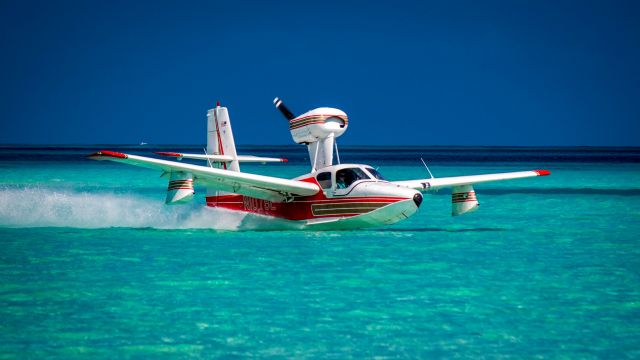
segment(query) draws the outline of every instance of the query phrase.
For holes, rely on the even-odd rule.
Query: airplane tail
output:
[[[239,163],[228,111],[227,107],[221,107],[219,102],[215,108],[208,110],[207,116],[208,120],[207,125],[207,155],[218,155],[230,157],[232,161],[226,162],[221,162],[213,164],[214,166],[228,170],[240,172]]]
[[[238,155],[237,153],[229,116],[228,109],[217,103],[216,107],[207,111],[207,143],[206,154],[198,154],[171,152],[155,152],[159,155],[175,158],[179,161],[185,159],[205,160],[210,167],[236,172],[240,172],[239,162],[265,163],[280,162],[288,162],[286,158],[265,157],[249,155]],[[194,178],[191,173],[171,171],[166,204],[175,204],[184,203],[191,199],[194,193],[193,184]],[[211,206],[216,206],[219,197],[233,193],[220,191],[207,187],[207,203]]]
[[[221,107],[219,101],[215,108],[208,110],[207,117],[207,146],[206,151],[207,155],[216,155],[230,157],[230,161],[226,162],[213,162],[209,161],[210,166],[232,171],[240,172],[240,168],[228,110],[226,107]],[[207,198],[212,197],[212,199],[216,199],[220,196],[226,195],[230,193],[217,190],[207,187]]]

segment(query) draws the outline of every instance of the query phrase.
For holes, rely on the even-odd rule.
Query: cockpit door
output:
[[[333,191],[333,195],[336,196],[342,196],[346,195],[350,192],[351,188],[338,188],[336,187]]]

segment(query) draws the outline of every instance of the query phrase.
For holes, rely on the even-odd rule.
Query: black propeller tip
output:
[[[291,120],[295,118],[295,117],[291,111],[283,104],[282,100],[277,97],[273,100],[274,105],[278,108],[285,117],[287,120]]]

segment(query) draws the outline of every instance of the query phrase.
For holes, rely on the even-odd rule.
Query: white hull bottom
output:
[[[346,217],[334,217],[306,220],[290,220],[247,212],[239,225],[237,230],[346,230],[389,225],[406,219],[415,214],[418,208],[413,200],[403,200],[361,215]]]

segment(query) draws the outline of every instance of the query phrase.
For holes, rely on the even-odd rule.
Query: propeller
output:
[[[279,109],[283,115],[284,115],[287,120],[291,120],[295,118],[295,117],[291,111],[286,107],[282,101],[282,100],[277,97],[273,101],[277,109]]]

